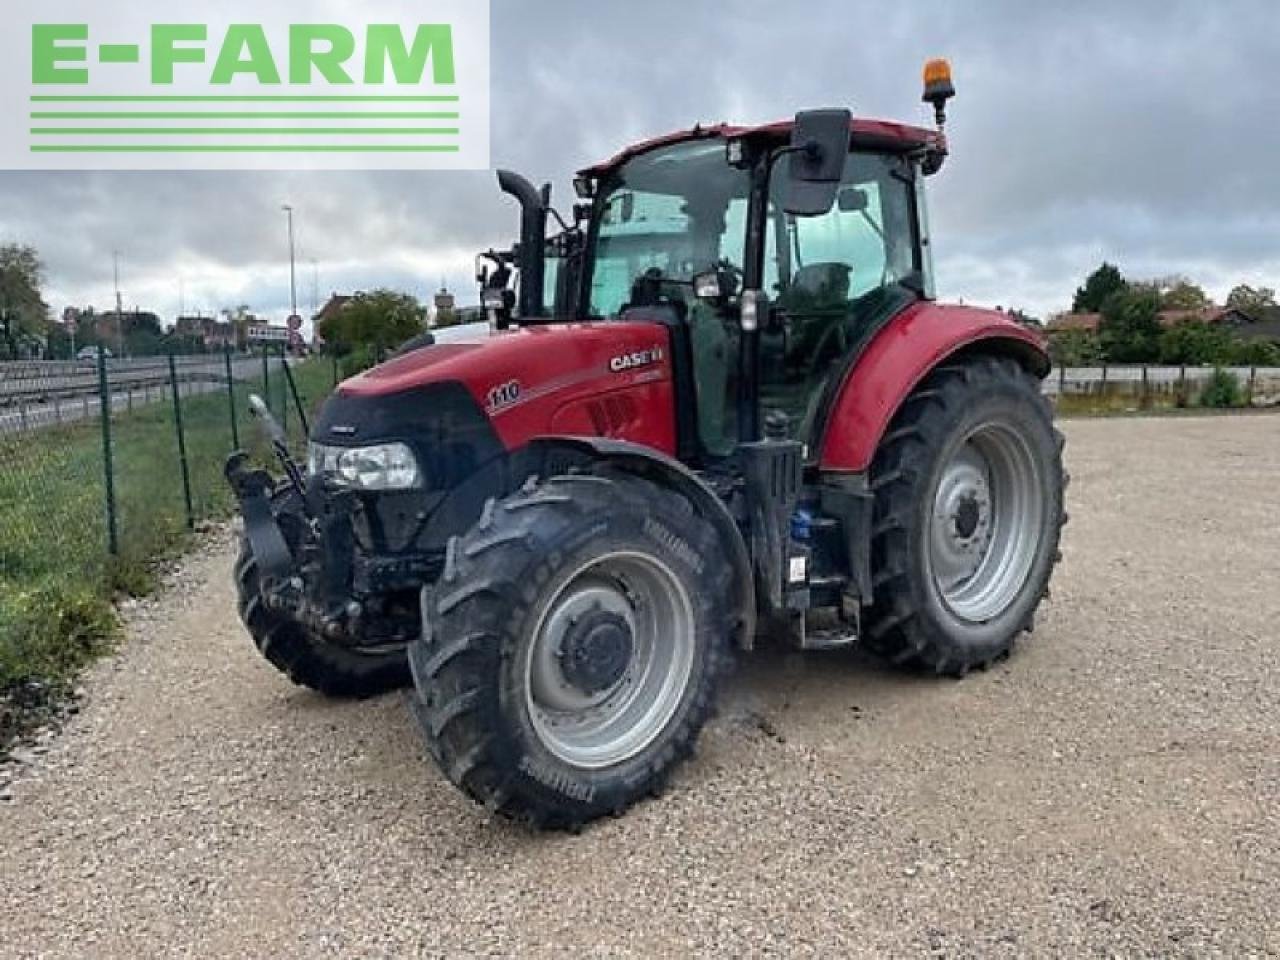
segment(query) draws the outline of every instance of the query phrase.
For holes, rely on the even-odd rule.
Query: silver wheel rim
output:
[[[541,614],[523,659],[523,691],[531,724],[545,748],[559,759],[578,768],[599,769],[623,763],[645,750],[664,730],[680,707],[694,666],[695,618],[689,592],[670,568],[652,556],[632,552],[613,552],[589,561],[567,578]],[[581,662],[587,660],[590,683],[584,680]],[[596,653],[602,645],[605,649],[603,657],[577,656]],[[620,648],[616,638],[622,635],[630,637]]]
[[[991,423],[975,429],[958,445],[943,470],[936,489],[929,526],[928,558],[933,585],[944,606],[959,619],[972,623],[987,623],[1004,613],[1017,598],[1031,572],[1040,543],[1044,514],[1039,463],[1022,435],[1009,425]]]

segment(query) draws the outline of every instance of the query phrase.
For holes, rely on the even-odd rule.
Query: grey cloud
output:
[[[761,121],[787,116],[800,107],[846,103],[862,114],[927,123],[919,98],[919,67],[928,56],[951,56],[960,93],[951,111],[953,158],[930,186],[942,289],[948,296],[1046,311],[1064,306],[1082,275],[1105,255],[1136,275],[1185,271],[1221,295],[1237,280],[1280,284],[1280,183],[1270,172],[1280,148],[1280,88],[1270,76],[1280,55],[1280,7],[1272,2],[1155,2],[1043,4],[996,2],[887,4],[823,0],[796,7],[754,0],[713,4],[663,0],[642,4],[494,0],[492,159],[555,183],[564,203],[573,169],[611,153],[627,142],[699,121]],[[122,249],[130,298],[172,314],[181,274],[190,302],[209,308],[244,301],[277,316],[288,307],[282,202],[298,207],[301,301],[310,305],[310,257],[320,262],[322,292],[383,284],[406,286],[424,296],[444,277],[468,298],[471,254],[514,235],[517,215],[486,173],[298,174],[0,174],[0,238],[33,242],[47,259],[53,302],[108,302],[112,248]]]

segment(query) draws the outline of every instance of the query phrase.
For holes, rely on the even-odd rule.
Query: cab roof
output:
[[[686,141],[717,138],[729,139],[742,138],[773,139],[781,142],[789,140],[793,129],[793,120],[785,120],[757,126],[738,126],[727,124],[699,126],[661,136],[629,146],[608,160],[579,170],[581,176],[601,177],[635,156],[663,147]],[[937,131],[896,122],[863,118],[853,118],[850,125],[853,147],[904,154],[921,148],[943,148],[944,138]]]

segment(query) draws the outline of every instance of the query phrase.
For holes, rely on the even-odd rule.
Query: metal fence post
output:
[[[227,384],[232,444],[233,450],[240,450],[240,445],[234,391],[233,369],[231,358],[231,347],[224,347],[224,356]]]
[[[269,410],[271,405],[269,368],[269,352],[267,343],[262,343],[262,363],[263,399]]]
[[[1144,408],[1149,405],[1149,379],[1148,366],[1144,363],[1141,369],[1141,391],[1140,406]]]
[[[331,356],[332,375],[333,387],[336,388],[339,382],[339,366],[338,357],[335,351]]]
[[[98,381],[101,416],[101,428],[103,451],[105,505],[107,528],[107,543],[109,555],[118,557],[119,551],[111,431],[111,404],[107,376],[105,350],[100,344],[98,350]]]
[[[169,354],[169,367],[179,456],[187,521],[187,525],[189,529],[194,527],[194,515],[190,482],[189,467],[186,448],[184,427],[182,417],[179,383],[177,378],[176,365],[173,354]]]
[[[1246,405],[1252,407],[1256,387],[1257,365],[1250,367],[1250,373],[1248,381]]]
[[[281,427],[287,436],[288,430],[288,385],[281,376],[279,386],[281,397],[279,409]],[[282,368],[285,366],[286,346],[281,343],[279,359]]]
[[[293,376],[292,368],[288,364],[286,358],[282,356],[282,365],[288,389],[292,396],[293,401],[297,409],[304,440],[306,439],[310,432],[308,419]],[[286,401],[285,407],[289,406]]]
[[[1059,367],[1059,396],[1063,395],[1065,392],[1065,379],[1066,367],[1064,365]]]

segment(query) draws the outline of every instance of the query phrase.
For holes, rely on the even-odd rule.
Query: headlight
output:
[[[416,460],[410,448],[401,442],[354,448],[336,447],[313,443],[309,447],[308,462],[310,474],[326,477],[335,483],[357,489],[376,491],[404,490],[419,486],[420,474]]]

